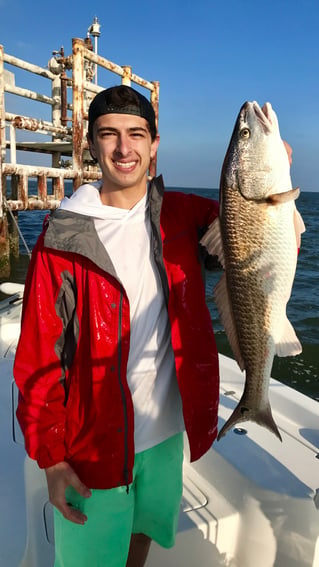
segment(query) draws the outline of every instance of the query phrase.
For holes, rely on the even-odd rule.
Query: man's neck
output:
[[[129,210],[133,208],[137,202],[139,202],[145,195],[147,188],[146,182],[144,187],[119,189],[115,188],[110,190],[105,188],[103,183],[100,194],[101,200],[104,205],[106,205]]]

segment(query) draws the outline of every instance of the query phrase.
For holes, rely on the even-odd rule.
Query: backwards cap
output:
[[[121,85],[106,89],[97,94],[90,105],[88,114],[89,122],[89,135],[92,139],[93,129],[93,125],[95,121],[99,116],[112,113],[136,115],[146,119],[149,125],[152,139],[154,139],[157,133],[155,115],[153,107],[147,98],[131,87],[125,85]]]

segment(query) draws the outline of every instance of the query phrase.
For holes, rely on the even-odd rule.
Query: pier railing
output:
[[[67,56],[63,48],[58,52],[54,52],[47,69],[5,53],[4,48],[0,45],[0,162],[1,169],[0,184],[0,277],[3,272],[1,268],[10,251],[10,237],[7,218],[7,212],[38,209],[55,209],[64,195],[66,180],[71,180],[74,191],[82,182],[97,180],[100,176],[100,171],[89,154],[86,138],[88,106],[95,95],[103,88],[119,83],[129,85],[133,83],[147,90],[158,121],[159,85],[157,81],[150,82],[133,73],[130,66],[120,66],[93,52],[91,39],[72,39],[72,54]],[[16,80],[25,77],[25,73],[32,75],[31,80],[35,88],[41,83],[42,87],[35,90],[16,85]],[[156,175],[156,156],[150,166],[150,176]],[[97,75],[102,78],[101,87],[97,82]],[[37,106],[38,115],[32,110]],[[30,75],[26,84],[30,85]],[[46,88],[42,89],[44,79]],[[114,74],[119,77],[114,81]]]

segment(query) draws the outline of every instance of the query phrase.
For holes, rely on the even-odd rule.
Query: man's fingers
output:
[[[87,486],[82,483],[78,476],[74,473],[72,473],[71,477],[70,475],[69,483],[82,497],[87,498],[91,496],[91,492]]]
[[[66,503],[64,507],[60,510],[64,517],[65,518],[70,521],[77,524],[84,525],[87,520],[87,516],[84,514],[79,510],[68,503]]]
[[[284,139],[283,142],[283,143],[287,152],[290,165],[292,164],[292,149],[288,142],[287,143]]]
[[[84,485],[71,467],[66,462],[62,462],[46,469],[46,472],[48,487],[50,502],[57,508],[66,519],[75,523],[84,525],[88,517],[78,509],[70,504],[66,502],[65,491],[71,485],[82,497],[86,498],[91,496],[91,491]]]
[[[87,520],[87,516],[82,512],[71,504],[65,501],[53,502],[52,500],[51,502],[59,511],[64,517],[66,519],[77,524],[83,525]]]

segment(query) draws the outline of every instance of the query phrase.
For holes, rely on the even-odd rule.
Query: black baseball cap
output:
[[[157,132],[155,114],[153,107],[147,98],[131,87],[124,85],[119,85],[104,90],[98,93],[90,104],[88,115],[89,121],[88,129],[91,140],[93,136],[93,125],[95,121],[99,116],[112,113],[137,115],[143,118],[148,122],[152,140],[155,139]]]

